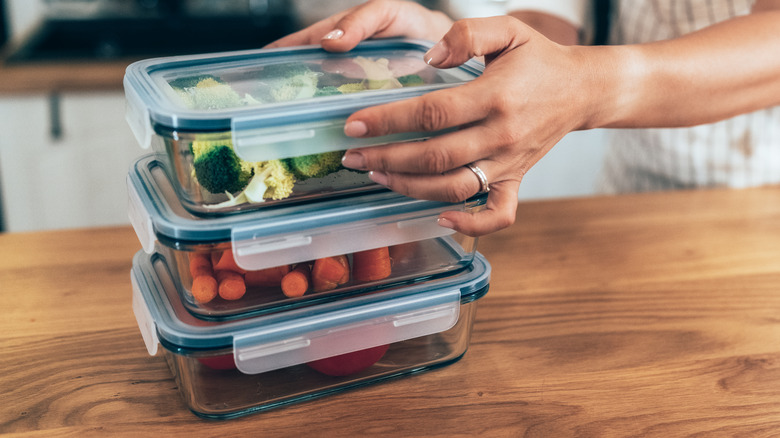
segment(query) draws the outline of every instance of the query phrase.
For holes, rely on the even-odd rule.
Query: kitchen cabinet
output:
[[[2,198],[5,231],[23,231],[127,224],[127,195],[125,180],[130,165],[143,151],[136,142],[125,120],[125,99],[121,90],[94,92],[33,93],[20,95],[3,95],[0,99],[0,191]]]

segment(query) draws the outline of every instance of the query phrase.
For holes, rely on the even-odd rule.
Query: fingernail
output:
[[[370,179],[376,183],[385,186],[387,186],[388,181],[387,174],[386,174],[382,172],[372,171],[367,175],[369,175],[369,179]]]
[[[437,220],[438,225],[446,228],[453,229],[454,227],[454,223],[446,218],[440,217]]]
[[[366,165],[365,158],[363,155],[357,152],[347,151],[342,158],[342,166],[358,170],[365,170]]]
[[[322,40],[337,40],[341,38],[344,34],[344,32],[340,29],[336,29],[331,31],[324,36],[323,35]]]
[[[362,137],[369,131],[365,123],[361,121],[352,121],[345,124],[344,131],[347,136],[352,137]]]
[[[423,57],[425,62],[430,65],[436,65],[444,61],[448,57],[449,53],[448,49],[445,44],[443,39],[435,44],[432,48],[427,51]]]

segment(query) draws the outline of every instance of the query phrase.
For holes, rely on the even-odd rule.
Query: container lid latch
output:
[[[135,277],[131,272],[131,280],[133,292],[133,296],[132,307],[147,350],[151,356],[155,356],[158,349],[159,341],[154,320],[143,297]]]

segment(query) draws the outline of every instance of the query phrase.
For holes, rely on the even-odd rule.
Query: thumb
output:
[[[430,65],[440,68],[448,68],[460,65],[475,57],[486,56],[490,58],[494,58],[502,53],[509,51],[528,42],[533,33],[532,29],[517,19],[507,16],[492,17],[460,20],[454,23],[446,35],[425,54],[424,59]]]

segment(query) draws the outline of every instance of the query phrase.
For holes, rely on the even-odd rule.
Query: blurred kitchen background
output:
[[[0,213],[0,231],[14,232],[128,224],[125,176],[134,159],[145,152],[137,144],[124,119],[125,107],[122,79],[125,66],[134,60],[157,56],[255,48],[361,1],[353,0],[0,0]],[[601,131],[571,133],[532,169],[523,182],[519,195],[521,200],[591,195],[603,152]],[[446,0],[419,0],[427,6],[448,9]]]

